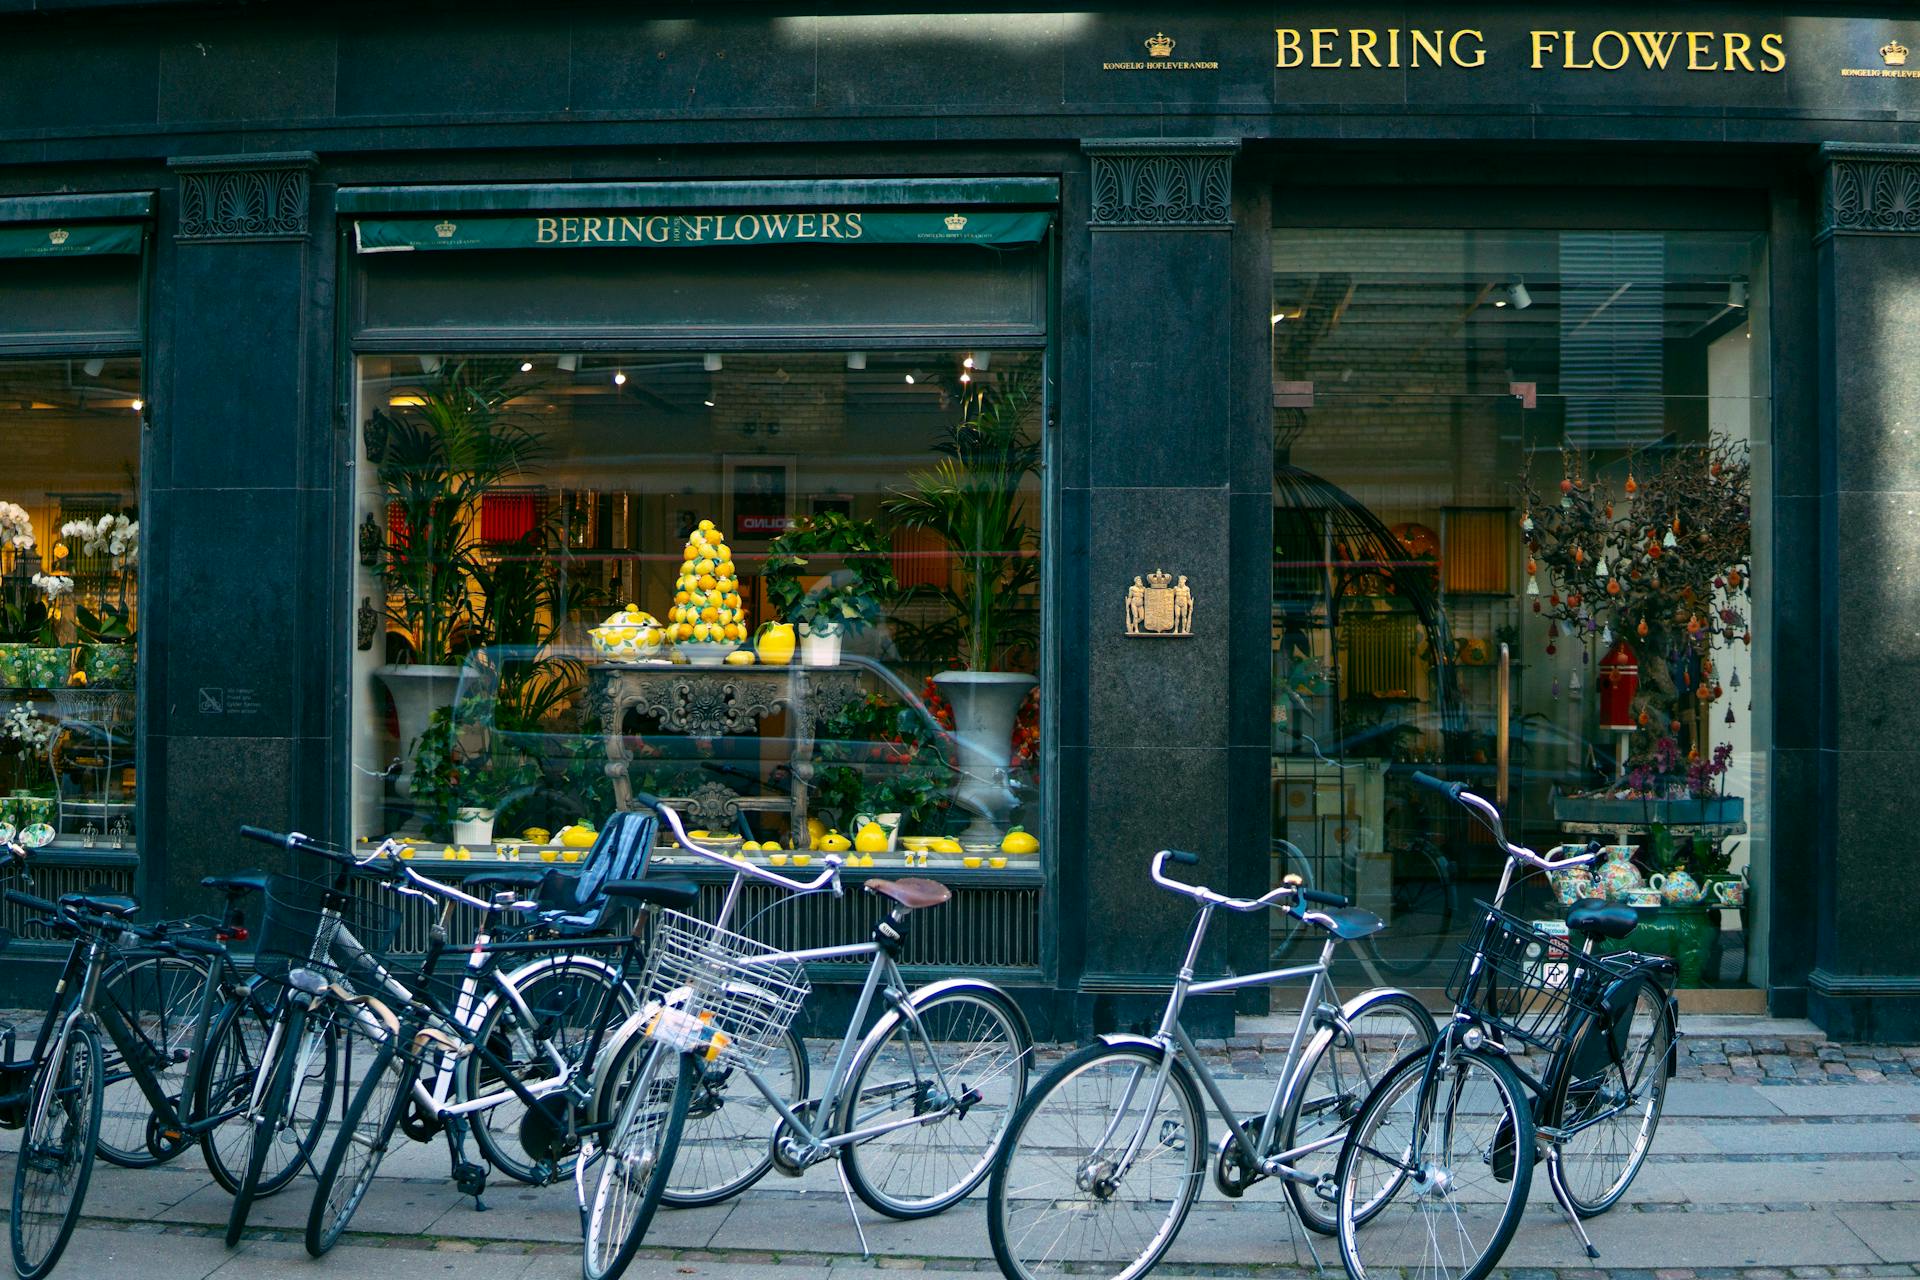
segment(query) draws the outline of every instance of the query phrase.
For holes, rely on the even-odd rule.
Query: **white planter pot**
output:
[[[807,624],[801,624],[800,648],[803,665],[814,667],[833,667],[840,664],[842,634],[838,631],[823,633],[813,632]]]
[[[496,815],[490,811],[468,808],[462,808],[452,826],[454,843],[461,845],[490,844],[493,839],[493,831]]]
[[[405,799],[411,795],[411,757],[413,745],[427,727],[433,711],[452,704],[462,669],[455,665],[427,665],[401,664],[381,666],[375,673],[393,702],[398,729],[397,753],[402,761],[402,767],[393,787],[397,795]]]
[[[947,671],[934,676],[934,682],[953,709],[958,758],[954,803],[975,817],[958,839],[967,849],[998,849],[1005,824],[1017,802],[1006,775],[1012,756],[1012,733],[1020,706],[1037,682],[1032,675],[1006,672]]]

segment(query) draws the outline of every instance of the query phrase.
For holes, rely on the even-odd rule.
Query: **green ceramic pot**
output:
[[[49,797],[28,795],[14,797],[21,821],[15,825],[21,828],[39,823],[52,824],[55,808],[55,801]]]
[[[38,689],[51,689],[65,687],[71,674],[73,651],[73,646],[37,646],[29,649],[29,686]]]
[[[1718,931],[1718,924],[1712,908],[1699,904],[1637,909],[1640,923],[1627,938],[1616,941],[1602,941],[1599,948],[1604,953],[1629,951],[1670,956],[1675,962],[1679,987],[1699,987]]]
[[[88,687],[118,688],[130,685],[133,679],[135,650],[131,644],[84,644],[79,649],[80,670],[85,674]]]
[[[0,643],[0,688],[19,688],[29,686],[29,654],[32,647],[26,643]]]
[[[0,822],[12,827],[17,831],[22,825],[20,804],[26,797],[22,795],[0,795]]]

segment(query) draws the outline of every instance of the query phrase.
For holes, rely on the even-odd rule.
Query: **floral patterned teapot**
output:
[[[1652,875],[1647,882],[1649,887],[1659,892],[1668,905],[1690,905],[1700,902],[1703,896],[1703,889],[1683,868],[1668,873]]]
[[[1629,891],[1644,886],[1641,874],[1631,861],[1635,848],[1630,845],[1611,845],[1605,847],[1605,859],[1594,872],[1594,885],[1610,901],[1624,901]]]

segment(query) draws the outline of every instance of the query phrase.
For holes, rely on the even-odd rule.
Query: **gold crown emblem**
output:
[[[63,245],[70,238],[70,232],[65,229],[57,229],[49,233],[49,239],[51,243],[56,246]]]
[[[1905,66],[1909,53],[1909,48],[1895,38],[1880,48],[1880,53],[1886,66]]]
[[[1148,584],[1155,589],[1164,589],[1172,584],[1172,575],[1160,570],[1155,570],[1147,575]]]
[[[1168,36],[1163,32],[1158,32],[1153,36],[1148,38],[1144,43],[1151,57],[1157,58],[1170,56],[1177,43],[1174,38]]]
[[[436,235],[442,239],[450,239],[457,230],[457,225],[449,220],[444,220],[435,226]]]
[[[968,220],[965,216],[954,213],[947,216],[944,220],[945,225],[950,231],[959,232],[967,225]]]

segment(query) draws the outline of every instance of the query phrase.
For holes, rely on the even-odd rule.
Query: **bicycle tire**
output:
[[[88,1022],[76,1019],[50,1057],[35,1074],[13,1180],[9,1234],[13,1261],[20,1280],[41,1280],[53,1270],[69,1242],[83,1206],[96,1156],[104,1084],[102,1054],[97,1033]],[[34,1208],[29,1184],[50,1183],[47,1208]]]
[[[897,1011],[870,1033],[848,1073],[848,1085],[835,1128],[850,1133],[892,1121],[944,1110],[945,1119],[893,1129],[844,1148],[841,1166],[853,1191],[873,1210],[902,1221],[929,1217],[952,1207],[986,1179],[1025,1091],[1032,1051],[1023,1020],[1010,998],[996,988],[982,983],[949,988],[912,1007],[913,1017]],[[940,1097],[942,1080],[959,1098]],[[904,1186],[894,1181],[901,1174],[911,1181]]]
[[[736,1068],[697,1064],[689,1108],[662,1203],[675,1208],[701,1207],[721,1203],[746,1191],[771,1171],[773,1160],[769,1138],[781,1119],[754,1084],[741,1078]],[[804,1041],[789,1027],[767,1066],[758,1070],[764,1081],[793,1109],[807,1099],[810,1085],[810,1066]]]
[[[272,1063],[262,1062],[259,1071],[268,1073],[268,1081],[259,1095],[259,1108],[249,1116],[250,1143],[246,1162],[236,1188],[224,1240],[229,1249],[236,1247],[242,1236],[270,1154],[279,1119],[292,1088],[300,1057],[299,1047],[306,1032],[309,1012],[301,1005],[289,999],[283,1003],[277,1023],[278,1044],[270,1043]]]
[[[412,1086],[420,1070],[418,1059],[405,1059],[395,1068],[396,1046],[391,1035],[380,1044],[338,1128],[318,1182],[305,1229],[305,1248],[314,1259],[324,1256],[339,1240],[364,1198],[403,1115],[411,1101]]]
[[[228,1194],[237,1194],[251,1156],[252,1130],[247,1115],[253,1084],[277,1014],[254,989],[227,1007],[208,1037],[205,1068],[198,1073],[192,1117],[203,1123],[222,1113],[227,1119],[206,1129],[201,1138],[202,1155],[212,1177]],[[273,1195],[289,1186],[311,1159],[325,1131],[327,1114],[340,1079],[338,1038],[328,1035],[321,1043],[320,1076],[317,1085],[301,1089],[294,1124],[304,1130],[298,1142],[274,1147],[281,1157],[277,1163],[272,1157],[259,1172],[253,1194],[255,1199]]]
[[[1208,1153],[1205,1105],[1188,1068],[1176,1057],[1168,1072],[1167,1086],[1152,1115],[1129,1121],[1125,1108],[1134,1107],[1147,1080],[1161,1070],[1168,1050],[1145,1041],[1113,1045],[1099,1042],[1076,1051],[1049,1071],[1018,1108],[988,1179],[988,1232],[996,1261],[1008,1280],[1034,1280],[1063,1274],[1108,1276],[1115,1280],[1135,1280],[1156,1265],[1172,1245],[1200,1192]],[[1144,1191],[1146,1204],[1164,1206],[1147,1212],[1134,1238],[1144,1234],[1146,1246],[1109,1266],[1088,1245],[1095,1236],[1118,1241],[1125,1227],[1106,1224],[1106,1215],[1119,1213],[1121,1189]],[[1068,1146],[1068,1138],[1095,1142],[1110,1133],[1123,1150],[1135,1133],[1151,1129],[1152,1152],[1143,1144],[1121,1181],[1084,1184],[1100,1162],[1102,1147],[1075,1153],[1071,1164],[1055,1152]],[[1048,1248],[1040,1259],[1026,1257],[1036,1232]],[[1113,1089],[1129,1089],[1115,1102]]]
[[[213,980],[213,966],[204,958],[154,952],[121,957],[107,967],[99,980],[96,1001],[111,1003],[140,1040],[137,1049],[160,1092],[171,1099],[177,1112],[185,1100],[190,1051],[205,983]],[[113,1165],[128,1168],[152,1167],[171,1161],[192,1144],[183,1132],[168,1150],[155,1151],[149,1141],[156,1114],[122,1047],[104,1035],[102,1117],[98,1155]]]
[[[1391,916],[1388,930],[1361,940],[1359,946],[1364,955],[1380,969],[1401,979],[1428,974],[1444,952],[1449,960],[1458,939],[1455,929],[1459,893],[1444,853],[1423,837],[1415,837],[1400,849],[1388,852],[1395,864],[1392,879]],[[1420,860],[1422,875],[1403,875],[1397,863],[1402,857]],[[1411,951],[1402,947],[1412,942]]]
[[[634,1011],[632,995],[618,985],[602,963],[568,964],[563,960],[530,975],[519,993],[537,1017],[548,1011],[560,1020],[556,1026],[578,1033],[555,1046],[575,1065],[597,1023],[616,1026]],[[468,1116],[474,1137],[492,1166],[515,1181],[540,1186],[570,1173],[572,1160],[554,1165],[550,1176],[542,1176],[537,1159],[522,1144],[527,1106],[511,1093],[499,1105]],[[550,1077],[549,1064],[539,1052],[533,1028],[525,1028],[509,1000],[498,999],[475,1030],[474,1043],[484,1045],[512,1067],[521,1083],[530,1085]],[[465,1055],[455,1080],[457,1097],[469,1101],[506,1086],[496,1083],[492,1068],[477,1054]]]
[[[1456,1047],[1405,1057],[1382,1080],[1348,1130],[1337,1174],[1338,1243],[1350,1280],[1368,1280],[1369,1256],[1397,1276],[1403,1268],[1431,1280],[1482,1280],[1497,1266],[1523,1215],[1532,1175],[1535,1140],[1530,1101],[1512,1067],[1499,1056]],[[1488,1181],[1504,1190],[1505,1199],[1479,1192]],[[1417,1165],[1410,1161],[1416,1145],[1424,1157]]]
[[[1624,1027],[1604,1013],[1584,1015],[1554,1069],[1555,1078],[1543,1114],[1555,1131],[1578,1126],[1571,1136],[1549,1142],[1548,1175],[1557,1197],[1582,1219],[1597,1216],[1617,1205],[1646,1161],[1663,1111],[1669,1055],[1676,1036],[1669,996],[1653,974],[1642,970],[1614,985],[1602,1000],[1607,1010],[1628,1013]],[[1645,1100],[1634,1121],[1631,1108],[1607,1116],[1604,1111],[1615,1091]],[[1626,1126],[1612,1127],[1611,1118],[1630,1118]],[[1635,1033],[1645,1019],[1646,1033],[1636,1041]],[[1606,1179],[1595,1188],[1593,1174]],[[1631,1136],[1623,1150],[1621,1138]]]
[[[605,1148],[595,1157],[600,1166],[590,1199],[583,1205],[583,1275],[586,1280],[617,1280],[631,1262],[657,1210],[670,1172],[690,1098],[694,1068],[691,1058],[646,1038],[634,1037],[622,1048],[596,1091],[595,1106],[602,1120],[612,1119]],[[611,1211],[618,1189],[612,1180],[637,1168],[641,1183],[636,1189],[628,1179],[619,1222]]]
[[[1432,1017],[1423,1004],[1403,991],[1377,990],[1356,998],[1343,1013],[1346,1030],[1330,1026],[1317,1033],[1309,1044],[1284,1108],[1276,1145],[1281,1151],[1344,1134],[1386,1072],[1411,1052],[1429,1049],[1437,1031]],[[1315,1185],[1287,1180],[1284,1186],[1302,1222],[1315,1233],[1332,1236],[1338,1228],[1335,1206],[1318,1195]],[[1342,1143],[1335,1143],[1294,1161],[1294,1169],[1331,1178],[1337,1169]],[[1397,1033],[1392,1023],[1404,1024]]]

